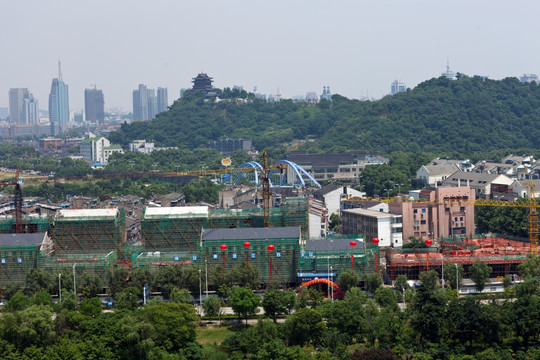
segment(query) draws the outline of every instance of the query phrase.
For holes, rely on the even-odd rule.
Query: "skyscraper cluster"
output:
[[[9,92],[9,104],[10,122],[13,124],[18,124],[31,125],[39,123],[39,109],[38,102],[28,90],[27,88],[12,88]]]
[[[149,120],[154,118],[157,114],[167,110],[168,105],[167,88],[157,88],[157,97],[154,89],[147,89],[146,85],[140,83],[137,89],[133,91],[133,120]]]

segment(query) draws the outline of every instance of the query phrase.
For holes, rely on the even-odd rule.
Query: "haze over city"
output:
[[[202,71],[213,77],[217,88],[239,85],[250,91],[273,94],[279,91],[286,98],[312,91],[320,94],[323,86],[330,86],[331,91],[351,98],[380,97],[389,93],[391,82],[398,78],[411,88],[423,81],[441,75],[449,58],[451,70],[469,75],[482,75],[494,79],[540,72],[540,50],[537,46],[540,30],[536,25],[540,4],[532,1],[505,2],[499,1],[390,1],[288,1],[256,2],[244,0],[194,2],[157,0],[152,2],[133,0],[78,2],[60,0],[52,2],[4,2],[5,11],[0,30],[4,35],[2,65],[0,69],[0,107],[7,107],[9,88],[28,88],[40,102],[40,108],[46,110],[52,79],[58,75],[57,62],[61,60],[64,81],[69,85],[69,102],[72,109],[79,111],[84,107],[84,89],[95,83],[104,92],[106,109],[117,107],[131,112],[133,91],[141,82],[151,88],[166,87],[169,91],[169,104],[178,98],[180,89],[190,87],[192,78]]]

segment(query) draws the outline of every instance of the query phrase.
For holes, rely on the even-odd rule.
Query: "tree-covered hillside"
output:
[[[186,97],[175,102],[168,112],[160,114],[152,121],[124,124],[121,130],[111,134],[111,141],[125,145],[134,139],[145,139],[154,141],[159,145],[193,148],[206,145],[208,141],[226,137],[241,137],[253,139],[255,145],[259,150],[296,139],[317,138],[315,142],[310,142],[303,148],[318,151],[370,150],[388,153],[395,151],[429,151],[436,152],[455,151],[467,155],[475,152],[508,148],[521,148],[538,149],[540,144],[540,86],[535,83],[522,84],[515,77],[498,81],[475,77],[461,76],[459,80],[453,81],[443,78],[432,79],[421,84],[413,90],[384,98],[375,102],[351,100],[338,95],[333,96],[333,102],[323,101],[316,105],[301,104],[286,100],[276,103],[269,103],[251,98],[248,103],[234,101],[234,92],[226,92],[232,97],[219,102],[207,101],[197,93],[191,93]]]

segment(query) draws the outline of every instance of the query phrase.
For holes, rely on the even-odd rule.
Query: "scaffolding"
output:
[[[144,248],[148,250],[155,250],[178,249],[186,251],[193,251],[197,249],[199,239],[203,229],[236,228],[259,228],[264,227],[264,216],[263,209],[229,209],[209,210],[205,207],[181,207],[177,208],[146,208],[141,219],[141,233],[144,240]],[[307,198],[286,198],[281,208],[272,208],[269,212],[269,221],[270,227],[295,227],[300,226],[302,237],[306,238],[308,231],[308,205]]]
[[[298,268],[300,273],[319,274],[327,274],[332,273],[338,276],[344,271],[353,269],[354,262],[354,272],[358,274],[361,279],[364,279],[365,275],[379,271],[380,267],[379,247],[369,242],[366,244],[362,239],[363,235],[342,235],[323,239],[313,239],[302,245],[299,256],[299,264]],[[353,247],[349,246],[352,239],[357,240],[357,245]]]
[[[23,233],[43,233],[49,231],[50,225],[49,217],[45,216],[24,216],[22,220]],[[11,216],[0,216],[0,234],[15,233],[16,231],[16,221],[15,217]]]
[[[76,276],[79,277],[86,273],[97,275],[103,282],[105,286],[108,284],[108,270],[116,267],[117,257],[116,249],[111,251],[103,252],[85,252],[83,253],[75,252],[47,255],[43,253],[39,255],[38,265],[41,269],[49,273],[54,274],[61,272],[63,269],[68,268],[73,271],[75,271]]]
[[[459,237],[442,238],[438,240],[438,247],[411,249],[389,249],[386,254],[387,270],[392,280],[401,274],[406,275],[408,279],[417,280],[421,271],[436,270],[441,277],[443,264],[458,264],[464,267],[464,277],[470,277],[470,266],[477,261],[483,261],[492,268],[490,277],[496,277],[514,274],[518,274],[518,266],[526,260],[529,249],[529,239],[512,239],[496,236],[477,235],[472,237]]]
[[[200,257],[199,252],[190,252],[182,251],[169,250],[165,251],[157,251],[153,252],[143,251],[136,251],[132,256],[132,268],[135,269],[139,268],[155,270],[164,266],[190,266],[199,264],[198,260]]]
[[[126,240],[125,215],[123,209],[118,210],[114,209],[98,209],[94,210],[73,210],[67,211],[56,216],[51,224],[50,233],[56,253],[68,253],[103,252],[112,250],[116,250],[123,256],[121,249]]]
[[[240,239],[214,240],[204,240],[201,249],[202,256],[201,263],[206,262],[209,267],[224,267],[224,272],[230,271],[233,267],[242,266],[256,267],[259,272],[261,283],[265,284],[270,281],[270,273],[272,273],[272,279],[283,284],[291,284],[296,283],[297,260],[299,248],[297,236],[292,238]],[[223,243],[227,244],[227,249],[223,251],[220,247]],[[251,243],[249,248],[243,247],[246,241]],[[267,247],[269,245],[274,245],[274,249],[270,252]]]
[[[0,287],[3,288],[10,283],[15,284],[21,287],[25,285],[26,275],[29,270],[38,266],[38,256],[40,252],[40,245],[36,244],[31,245],[17,246],[0,246]]]

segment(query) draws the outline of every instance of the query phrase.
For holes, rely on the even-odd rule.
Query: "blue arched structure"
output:
[[[236,184],[248,173],[254,173],[254,177],[255,177],[254,181],[256,185],[259,185],[259,171],[263,171],[263,167],[258,163],[254,161],[250,161],[241,165],[234,170],[230,173],[223,176],[224,182],[226,182],[232,179],[232,183]],[[248,171],[242,170],[251,167],[256,171]]]
[[[224,182],[231,181],[236,184],[249,173],[254,173],[254,181],[256,185],[259,185],[259,172],[264,170],[260,164],[254,161],[250,161],[238,167],[230,173],[223,176]],[[321,185],[304,169],[296,163],[286,160],[281,160],[274,164],[274,167],[283,164],[287,165],[287,170],[292,169],[295,179],[297,179],[299,185],[305,187],[306,183],[303,177],[304,176],[317,187],[321,188]],[[284,185],[282,180],[281,171],[279,170],[270,170],[269,177],[280,175],[280,185]],[[246,169],[251,167],[254,171]]]

